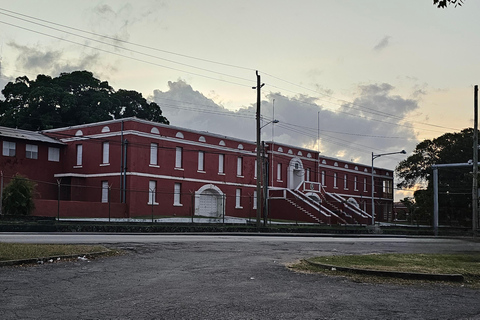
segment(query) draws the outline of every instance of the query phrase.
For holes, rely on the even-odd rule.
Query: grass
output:
[[[465,284],[480,288],[480,253],[467,253],[465,254],[380,254],[358,255],[330,256],[326,256],[316,257],[308,260],[315,262],[328,265],[373,270],[407,272],[441,274],[462,274],[465,278]],[[295,270],[334,275],[342,275],[347,276],[357,281],[373,282],[392,282],[391,279],[380,277],[361,275],[353,275],[346,272],[327,270],[323,269],[304,263],[300,263],[289,266]],[[418,282],[418,280],[402,280],[401,283],[407,283]]]
[[[48,244],[30,244],[8,243],[0,243],[0,261],[16,260],[31,259],[62,256],[73,255],[90,254],[96,252],[107,251],[108,249],[102,246],[96,245],[70,245]]]

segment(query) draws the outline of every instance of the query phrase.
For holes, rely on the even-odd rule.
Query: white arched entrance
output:
[[[303,164],[299,158],[294,158],[290,161],[287,172],[288,176],[288,180],[287,184],[289,189],[295,189],[299,187],[304,181],[304,176],[305,172],[304,171]]]
[[[216,186],[212,184],[203,185],[199,190],[195,192],[195,215],[210,217],[222,217],[224,214],[224,193]]]

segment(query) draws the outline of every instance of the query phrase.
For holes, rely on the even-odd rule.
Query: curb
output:
[[[93,253],[83,254],[61,255],[46,257],[26,259],[0,261],[0,267],[20,265],[27,264],[42,264],[45,262],[53,259],[55,261],[58,259],[70,259],[80,257],[92,257],[105,255],[111,252],[111,250],[106,250],[108,251],[91,252]]]
[[[420,280],[437,281],[460,282],[464,282],[464,276],[460,274],[433,274],[421,273],[407,272],[385,271],[374,270],[344,267],[323,264],[311,261],[308,259],[304,259],[304,261],[311,265],[321,268],[331,270],[335,270],[358,274],[372,275],[376,276],[398,278],[410,280]]]

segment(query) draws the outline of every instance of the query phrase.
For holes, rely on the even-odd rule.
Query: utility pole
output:
[[[477,228],[478,218],[478,157],[478,85],[474,85],[474,131],[473,154],[473,176],[472,199],[472,230],[475,234]]]
[[[261,128],[260,124],[261,116],[261,111],[260,107],[261,103],[261,88],[265,84],[261,84],[261,78],[257,69],[256,73],[257,81],[257,86],[252,88],[257,90],[257,99],[256,122],[256,137],[257,159],[257,185],[256,192],[257,196],[256,203],[256,223],[258,229],[261,225],[261,215],[262,195],[261,188],[262,172],[261,149],[260,139],[261,133]]]

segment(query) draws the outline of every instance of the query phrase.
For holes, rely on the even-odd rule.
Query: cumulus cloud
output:
[[[387,36],[383,37],[378,44],[374,46],[373,50],[378,52],[383,50],[384,49],[388,46],[389,46],[390,42],[390,36]]]
[[[262,129],[262,140],[268,141],[272,139],[272,129],[274,129],[274,140],[290,145],[307,147],[316,150],[318,144],[323,155],[369,164],[371,160],[371,153],[395,152],[404,149],[411,151],[418,142],[414,131],[408,124],[408,115],[418,108],[417,101],[394,94],[394,87],[388,84],[359,85],[357,98],[351,103],[344,102],[337,110],[326,108],[314,97],[303,95],[292,97],[272,92],[268,94],[262,104],[262,115],[266,123],[274,118],[281,121],[272,128],[272,123]],[[255,115],[256,105],[243,106],[236,111],[229,110],[211,100],[182,80],[168,82],[168,91],[155,90],[151,99],[160,105],[165,115],[174,126],[184,127],[255,141]],[[385,157],[380,165],[393,169],[400,159],[393,157]],[[318,129],[320,129],[320,140],[316,141]]]

